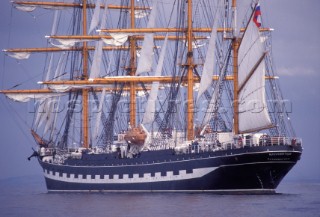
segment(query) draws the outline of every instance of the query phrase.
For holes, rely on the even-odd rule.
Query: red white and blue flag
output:
[[[257,27],[261,27],[261,13],[260,6],[259,3],[256,7],[253,18],[253,22],[255,23]]]

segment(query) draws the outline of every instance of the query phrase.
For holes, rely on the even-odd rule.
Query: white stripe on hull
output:
[[[151,176],[151,173],[146,173],[141,177],[139,177],[139,174],[133,174],[133,178],[129,178],[129,174],[123,174],[122,178],[119,177],[119,174],[114,174],[112,178],[108,175],[104,175],[103,178],[96,174],[94,179],[92,179],[91,175],[87,175],[85,179],[80,173],[76,179],[75,174],[71,174],[68,178],[66,173],[63,173],[61,177],[57,171],[54,176],[52,171],[47,172],[47,170],[45,170],[44,176],[49,179],[64,182],[72,183],[93,184],[120,184],[127,183],[125,184],[136,183],[148,183],[153,182],[174,181],[185,180],[203,177],[218,168],[216,167],[208,167],[210,168],[205,168],[193,169],[193,173],[187,173],[186,170],[180,170],[178,175],[174,175],[172,171],[166,172],[165,176],[161,176],[161,172],[157,172],[154,176]]]

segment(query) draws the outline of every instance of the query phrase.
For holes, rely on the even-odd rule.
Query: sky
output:
[[[290,116],[297,135],[302,138],[304,151],[301,159],[285,178],[289,180],[320,180],[320,144],[319,140],[320,126],[320,47],[319,37],[320,33],[320,0],[261,0],[261,9],[263,16],[263,22],[270,27],[275,29],[273,33],[273,45],[272,49],[276,73],[280,76],[279,80],[284,97],[292,102],[292,112]],[[1,95],[0,100],[0,136],[1,140],[0,167],[0,179],[31,175],[41,175],[42,171],[35,159],[29,162],[27,158],[32,152],[34,143],[26,123],[30,121],[32,117],[28,110],[28,106],[11,102]],[[30,14],[12,9],[10,0],[2,0],[0,10],[0,49],[13,48],[46,47],[46,41],[44,36],[50,34],[52,21],[52,12],[44,10]],[[0,56],[0,89],[8,89],[20,82],[26,82],[25,89],[35,78],[39,78],[44,66],[44,55],[36,54],[29,59],[27,63],[23,61],[18,61],[6,56],[1,51]]]

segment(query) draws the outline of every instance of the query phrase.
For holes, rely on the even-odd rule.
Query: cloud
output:
[[[319,76],[319,73],[313,68],[300,66],[296,66],[294,67],[281,67],[277,70],[277,74],[280,76],[291,76],[302,77],[309,76],[307,77]]]

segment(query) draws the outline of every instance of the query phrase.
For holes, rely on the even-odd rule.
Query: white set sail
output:
[[[93,79],[99,77],[101,69],[102,56],[103,52],[103,40],[100,40],[96,42],[95,50],[93,58],[93,60],[90,72],[90,77],[88,78]],[[99,24],[100,6],[100,0],[98,0],[96,3],[96,7],[94,13],[91,23],[90,29],[89,32],[90,32]],[[100,28],[103,29],[106,27],[106,22],[107,8],[109,7],[105,7],[103,14],[101,23]],[[107,5],[107,0],[105,0],[103,5]],[[94,20],[99,19],[96,21]],[[97,8],[98,6],[98,10]]]
[[[218,3],[216,13],[215,11],[214,21],[207,51],[202,74],[197,98],[197,102],[202,94],[207,90],[210,86],[212,82],[212,79],[216,62],[215,53],[215,48],[217,36],[217,29],[220,22],[220,12],[223,5],[223,1],[220,0]]]
[[[100,73],[101,65],[103,50],[103,41],[99,40],[101,41],[96,42],[95,52],[94,53],[93,60],[90,73],[90,79],[96,78],[99,77]]]
[[[159,87],[160,83],[158,82],[153,82],[152,85],[148,100],[146,106],[145,112],[143,118],[143,124],[150,124],[153,122],[155,114],[156,108],[156,103]],[[165,53],[166,55],[166,50],[168,39],[168,34],[165,39],[164,43],[161,49],[161,50],[157,67],[155,72],[155,76],[161,76],[162,69],[164,61]]]
[[[140,54],[140,56],[136,73],[138,75],[145,72],[149,72],[152,70],[153,54],[153,46],[154,48],[153,39],[153,33],[149,33],[144,35],[144,39],[142,47]]]
[[[90,34],[98,25],[99,24],[100,12],[101,9],[100,8],[101,0],[96,0],[95,5],[94,13],[93,14],[90,25],[88,33]]]
[[[218,101],[219,95],[221,94],[220,89],[221,86],[223,82],[224,77],[222,75],[223,73],[220,73],[219,79],[218,80],[216,84],[210,101],[202,122],[202,125],[205,126],[207,125],[212,117],[217,114],[217,110],[218,108],[217,106],[219,102]],[[223,72],[224,68],[221,71],[222,72]]]
[[[100,99],[98,108],[98,112],[96,118],[95,126],[93,132],[93,138],[95,141],[96,142],[98,138],[99,134],[99,131],[101,123],[101,116],[103,112],[103,109],[104,101],[106,93],[106,89],[103,89]]]
[[[106,28],[107,16],[108,7],[105,7],[104,10],[101,20],[100,27],[100,29]],[[104,5],[106,6],[108,1],[109,0],[104,0]],[[101,33],[102,32],[98,33],[101,34]]]
[[[246,23],[247,25],[246,17],[250,16],[250,15],[252,11],[252,5],[256,4],[258,0],[241,0],[241,4],[237,4],[237,8],[235,14],[236,12],[237,19],[234,21],[237,23],[233,26],[235,27],[234,33],[235,35],[233,36],[239,37],[240,31],[241,28],[245,28]]]
[[[267,108],[267,104],[265,94],[265,63],[264,59],[265,51],[264,44],[261,42],[259,30],[251,18],[242,39],[239,50],[239,72],[239,88],[242,88],[239,93],[239,128],[240,132],[252,132],[271,127],[272,125]]]
[[[65,95],[61,93],[55,97],[50,99],[44,99],[38,100],[39,104],[37,111],[35,121],[36,119],[35,124],[39,129],[45,122],[44,133],[45,134],[46,134],[48,130],[52,127],[53,123],[57,116],[57,114],[52,114],[52,108],[54,108],[55,107],[51,104],[59,101],[59,97],[63,95]],[[53,78],[57,78],[60,74],[62,71],[62,66],[66,54],[62,53],[60,56],[59,63],[58,61],[58,66],[53,77]],[[58,21],[58,17],[60,13],[59,11],[55,11],[53,25],[52,23],[51,35],[55,35],[57,31]],[[54,60],[54,55],[55,54],[51,53],[48,68],[46,74],[46,80],[50,80],[51,77],[52,67]],[[43,88],[47,88],[44,85]]]
[[[152,70],[153,56],[153,50],[154,46],[153,39],[154,34],[152,33],[148,33],[144,35],[144,39],[142,47],[140,54],[140,56],[137,67],[136,74],[138,75],[145,72],[149,72]],[[155,22],[157,10],[157,0],[155,0],[153,5],[151,13],[148,21],[147,28],[154,28],[155,26]]]
[[[56,92],[57,95],[52,100],[42,99],[39,102],[39,106],[37,110],[36,119],[35,124],[36,122],[36,126],[41,127],[43,123],[45,123],[44,132],[45,135],[47,133],[49,129],[51,129],[57,117],[57,109],[59,109],[60,99],[58,98],[66,94],[61,92]],[[63,70],[64,63],[66,59],[66,54],[62,53],[59,59],[58,66],[55,71],[54,78],[54,80],[58,80],[60,75],[62,74]],[[51,73],[51,67],[53,59],[52,55],[51,57],[46,77],[48,81]],[[53,105],[56,101],[57,105]],[[53,26],[52,32],[53,31],[55,31]]]

